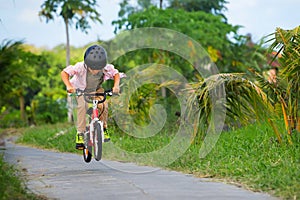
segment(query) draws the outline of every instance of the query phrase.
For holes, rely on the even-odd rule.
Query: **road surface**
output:
[[[99,162],[92,160],[91,163],[84,163],[82,156],[69,153],[63,153],[38,149],[16,145],[12,143],[6,143],[6,147],[1,150],[4,154],[5,160],[18,166],[21,170],[27,174],[28,182],[28,187],[35,193],[49,197],[51,199],[74,200],[78,199],[123,200],[165,200],[170,199],[191,200],[195,199],[200,200],[264,200],[276,199],[267,194],[257,193],[250,191],[231,185],[218,182],[213,182],[208,179],[198,178],[177,172],[164,170],[157,168],[138,166],[132,163],[124,163],[104,160]]]

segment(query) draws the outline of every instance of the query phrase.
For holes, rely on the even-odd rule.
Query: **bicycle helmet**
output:
[[[107,55],[105,50],[102,46],[96,45],[92,45],[94,46],[90,46],[85,52],[84,57],[84,62],[88,68],[92,69],[93,70],[98,70],[102,69],[106,66],[107,62]]]

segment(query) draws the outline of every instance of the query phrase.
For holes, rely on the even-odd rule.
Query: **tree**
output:
[[[22,41],[4,41],[0,48],[0,75],[1,79],[0,83],[2,87],[0,94],[1,98],[0,103],[1,107],[6,106],[15,107],[14,101],[17,97],[19,100],[20,115],[22,121],[25,122],[25,97],[28,91],[28,88],[33,89],[38,86],[38,82],[35,75],[34,75],[36,71],[34,67],[39,63],[39,57],[29,51],[25,51]]]
[[[139,0],[137,1],[137,5],[134,5],[130,4],[129,0],[123,0],[123,1],[119,3],[120,7],[120,9],[119,14],[118,12],[119,17],[127,17],[127,16],[136,12],[142,11],[147,9],[153,6],[154,2],[153,1],[155,0]],[[162,7],[162,0],[160,0],[160,4]]]
[[[161,9],[163,9],[163,7],[167,8],[178,9],[182,9],[189,12],[202,11],[213,14],[217,15],[221,15],[226,21],[226,17],[223,15],[223,11],[227,9],[224,4],[229,3],[225,0],[168,0],[162,1],[164,0],[159,0],[159,4],[157,5],[156,5],[158,1],[150,0],[152,1],[146,0],[139,0],[137,1],[137,5],[131,5],[128,0],[123,0],[120,4],[120,6],[119,17],[123,17],[131,14],[137,12],[142,11],[148,9],[152,6],[156,6],[160,8]]]
[[[300,56],[299,58],[300,50],[299,48],[300,44],[299,40],[300,38],[300,25],[291,30],[285,30],[281,28],[277,28],[276,31],[273,35],[274,37],[270,40],[273,42],[269,49],[272,51],[279,50],[275,58],[280,54],[282,55],[279,59],[279,72],[278,76],[280,77],[276,84],[271,88],[275,93],[277,97],[277,101],[281,106],[286,128],[288,135],[291,135],[293,131],[297,129],[300,133],[300,67]]]
[[[226,0],[169,0],[170,5],[169,8],[182,9],[183,9],[189,12],[199,11],[203,11],[207,13],[217,14],[218,15],[222,14],[223,11],[226,10],[225,4],[228,3]]]
[[[270,103],[267,98],[266,94],[246,72],[248,68],[258,69],[261,65],[260,61],[264,63],[263,52],[259,45],[249,45],[249,38],[245,36],[241,36],[237,34],[238,26],[233,26],[225,22],[223,17],[202,11],[192,12],[188,12],[182,9],[166,9],[162,10],[153,6],[148,9],[131,14],[113,22],[116,28],[116,33],[125,29],[129,30],[137,28],[150,27],[159,27],[171,29],[187,35],[200,43],[210,54],[213,60],[217,65],[222,73],[211,77],[198,77],[197,81],[193,72],[193,66],[189,63],[185,63],[178,57],[170,52],[166,52],[158,50],[147,49],[145,54],[140,50],[126,54],[126,58],[121,58],[120,64],[128,63],[128,66],[143,64],[141,62],[165,64],[173,67],[184,74],[188,81],[196,81],[194,85],[194,89],[191,93],[191,102],[198,101],[199,105],[198,110],[200,114],[200,124],[203,131],[207,126],[211,117],[211,110],[212,106],[209,97],[209,93],[217,88],[224,87],[226,92],[226,101],[223,106],[226,110],[227,115],[226,124],[234,126],[246,125],[249,121],[253,122],[257,119],[266,119],[268,114],[270,114]],[[234,35],[235,40],[229,40],[228,34]],[[189,46],[181,46],[185,49],[189,49]],[[235,71],[240,73],[226,73]],[[129,40],[124,40],[128,43],[132,42]],[[148,105],[143,105],[144,109]],[[235,124],[237,120],[240,124]]]
[[[65,25],[66,33],[66,66],[70,65],[70,49],[69,32],[69,28],[75,21],[75,28],[87,33],[87,29],[90,29],[89,20],[96,22],[103,23],[100,19],[100,13],[97,12],[96,7],[97,7],[96,0],[84,0],[80,1],[74,0],[46,0],[41,6],[41,10],[38,16],[46,18],[46,22],[51,21],[49,20],[54,20],[55,15],[60,16],[63,20]]]
[[[269,48],[269,52],[278,52],[268,65],[271,65],[277,58],[279,62],[279,71],[277,81],[271,81],[261,73],[254,68],[250,70],[254,76],[250,76],[246,73],[235,73],[219,74],[204,81],[200,81],[194,85],[195,89],[195,93],[190,97],[199,100],[199,109],[201,124],[206,124],[205,120],[211,115],[210,107],[211,107],[209,99],[203,98],[208,96],[209,89],[212,90],[223,83],[226,93],[226,103],[225,103],[227,119],[234,121],[238,120],[242,125],[258,119],[258,121],[267,119],[273,129],[279,143],[283,142],[284,135],[281,135],[276,125],[273,121],[279,118],[283,118],[286,130],[287,142],[293,144],[293,138],[298,138],[293,136],[296,132],[300,132],[300,103],[300,62],[299,51],[300,26],[290,30],[284,30],[281,28],[277,28],[275,33],[271,34],[272,38],[265,43],[273,42]]]
[[[164,9],[158,9],[154,5],[159,1],[147,1],[153,5],[151,6],[142,4],[143,0],[138,1],[136,5],[130,4],[128,0],[124,0],[120,5],[121,9],[119,13],[119,19],[112,22],[115,27],[115,33],[124,29],[128,30],[136,28],[147,27],[162,27],[172,29],[188,35],[199,42],[206,48],[212,59],[217,65],[221,72],[244,72],[250,67],[257,69],[262,67],[266,61],[264,53],[263,43],[255,44],[252,42],[249,46],[249,35],[240,35],[236,33],[241,26],[227,23],[226,18],[222,13],[226,8],[225,6],[227,2],[226,0],[190,0],[186,1],[180,0],[170,0],[160,1],[160,3],[164,5]]]
[[[131,14],[113,22],[115,26],[115,33],[117,33],[121,30],[127,29],[128,30],[136,28],[151,27],[160,27],[167,28],[178,31],[189,36],[197,41],[215,57],[216,64],[221,67],[219,71],[228,71],[233,60],[236,59],[234,53],[230,53],[235,48],[239,47],[232,42],[228,37],[229,34],[236,35],[239,26],[233,26],[227,23],[224,23],[222,17],[200,11],[194,12],[190,12],[180,9],[181,10],[167,9],[163,10],[152,6],[152,7],[146,10]],[[236,38],[241,39],[237,35]],[[245,44],[241,44],[241,46],[245,46]]]

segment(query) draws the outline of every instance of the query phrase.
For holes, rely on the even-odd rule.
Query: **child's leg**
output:
[[[83,96],[79,96],[78,98],[77,96],[77,104],[78,102],[77,109],[77,132],[81,132],[81,133],[85,132],[86,128],[86,117],[87,103],[85,101]]]

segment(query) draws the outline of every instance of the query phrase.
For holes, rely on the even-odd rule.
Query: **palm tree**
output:
[[[218,74],[199,81],[194,84],[194,91],[190,98],[190,102],[198,101],[199,105],[198,110],[200,118],[199,119],[203,134],[206,129],[212,114],[212,102],[209,94],[213,92],[219,87],[224,87],[226,95],[223,105],[226,109],[226,124],[230,124],[234,122],[238,121],[239,125],[246,125],[257,120],[268,119],[272,127],[277,138],[278,142],[282,142],[282,137],[272,119],[282,114],[284,119],[289,143],[292,144],[291,135],[295,130],[300,131],[300,107],[299,103],[300,97],[300,46],[299,41],[300,37],[299,26],[292,30],[285,30],[278,28],[274,34],[275,37],[270,40],[274,42],[269,49],[271,51],[278,50],[277,56],[280,52],[282,56],[279,59],[280,67],[277,82],[271,82],[260,73],[253,70],[250,70],[254,76],[248,76],[247,73],[234,73]],[[278,104],[281,108],[281,112],[278,114]]]
[[[225,108],[223,111],[226,111],[226,119],[225,124],[229,126],[243,126],[263,119],[270,114],[269,110],[271,105],[268,101],[267,97],[264,91],[247,77],[245,73],[220,73],[199,81],[193,84],[194,91],[190,97],[190,102],[198,101],[199,109],[198,107],[201,134],[204,133],[211,119],[212,111],[215,102],[211,99],[212,95],[216,96],[215,100]],[[216,94],[223,91],[226,93],[222,95]]]
[[[56,14],[63,18],[65,24],[66,36],[66,66],[70,66],[70,50],[69,31],[69,27],[75,20],[75,27],[76,29],[80,28],[83,32],[87,33],[87,31],[90,27],[89,23],[89,19],[93,21],[93,22],[97,22],[102,23],[100,17],[100,13],[97,12],[96,7],[97,7],[96,0],[83,0],[79,1],[69,0],[47,0],[41,5],[41,10],[38,15],[46,18],[46,22],[53,20]],[[72,122],[72,112],[69,108],[68,115],[68,121]]]
[[[277,28],[273,38],[269,41],[274,41],[270,47],[271,51],[277,50],[277,54],[275,58],[280,54],[282,55],[279,59],[279,75],[278,86],[274,88],[274,92],[276,92],[279,101],[281,105],[287,131],[290,136],[293,131],[297,129],[300,132],[300,73],[300,40],[300,26],[299,26],[291,30],[284,30],[280,28]]]
[[[97,12],[96,7],[97,7],[96,0],[83,0],[79,1],[69,0],[46,0],[41,7],[41,11],[39,12],[39,16],[46,18],[46,22],[51,21],[49,20],[54,20],[55,15],[62,17],[65,24],[66,34],[66,66],[70,65],[70,51],[69,30],[69,26],[75,22],[75,28],[87,33],[87,31],[90,27],[88,19],[94,21],[92,22],[96,22],[103,23],[100,19],[100,13]]]

